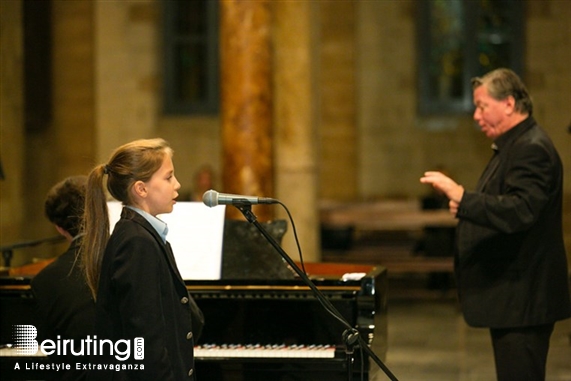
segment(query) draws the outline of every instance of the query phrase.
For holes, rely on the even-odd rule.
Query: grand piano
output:
[[[317,300],[311,290],[279,258],[250,228],[240,228],[242,234],[253,234],[250,244],[253,251],[247,257],[239,246],[229,244],[234,238],[226,236],[233,230],[229,227],[225,232],[224,245],[233,249],[224,249],[222,276],[220,280],[185,280],[188,290],[204,313],[206,324],[195,349],[196,370],[200,380],[226,381],[347,380],[351,377],[356,380],[376,380],[387,379],[381,370],[357,345],[348,359],[343,339],[344,326],[327,312]],[[363,265],[320,263],[306,263],[305,269],[310,278],[320,291],[355,329],[380,359],[384,361],[387,350],[387,276],[385,268]],[[12,324],[34,324],[33,296],[29,287],[31,276],[0,277],[1,326],[0,344],[11,343]],[[42,379],[46,373],[30,371],[14,371],[14,362],[19,361],[49,362],[47,358],[20,358],[11,356],[13,352],[2,348],[1,379]],[[245,257],[251,262],[244,265]]]

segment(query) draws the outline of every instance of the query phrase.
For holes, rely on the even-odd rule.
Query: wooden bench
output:
[[[450,256],[450,248],[442,249],[442,257],[435,249],[434,235],[432,236],[430,248],[426,245],[427,231],[440,228],[447,229],[454,228],[458,221],[446,210],[422,210],[418,200],[380,200],[368,202],[328,203],[321,205],[320,214],[322,230],[322,262],[360,263],[386,267],[390,279],[412,279],[416,275],[441,273],[452,274],[454,270],[454,259]]]
[[[420,255],[410,255],[410,253],[400,253],[396,252],[383,254],[383,252],[375,249],[373,246],[368,248],[356,248],[346,251],[341,252],[329,251],[323,251],[322,256],[322,262],[335,262],[378,265],[387,268],[389,275],[393,274],[414,273],[423,273],[440,272],[453,273],[453,257],[428,257]]]
[[[389,274],[402,273],[423,273],[440,272],[453,273],[453,258],[449,257],[415,257],[413,258],[409,258],[397,260],[380,260],[379,263],[382,266],[387,268]]]

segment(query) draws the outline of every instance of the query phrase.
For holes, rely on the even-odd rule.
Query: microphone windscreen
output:
[[[203,202],[206,206],[213,207],[218,205],[218,192],[217,192],[213,190],[207,190],[203,195]]]

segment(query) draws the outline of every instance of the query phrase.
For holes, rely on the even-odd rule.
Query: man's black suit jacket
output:
[[[560,158],[547,134],[539,127],[533,118],[529,117],[499,137],[495,142],[496,152],[482,176],[476,190],[472,192],[466,191],[460,203],[457,215],[459,219],[457,250],[455,261],[456,276],[461,306],[467,323],[473,326],[499,328],[528,326],[548,324],[571,316],[571,306],[569,294],[568,270],[562,232],[562,210],[563,170]]]

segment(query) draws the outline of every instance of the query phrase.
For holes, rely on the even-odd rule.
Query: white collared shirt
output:
[[[141,209],[131,206],[125,206],[128,208],[136,212],[145,218],[151,225],[155,229],[162,239],[165,244],[166,242],[166,237],[168,233],[168,227],[165,222]]]

